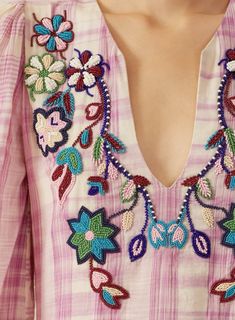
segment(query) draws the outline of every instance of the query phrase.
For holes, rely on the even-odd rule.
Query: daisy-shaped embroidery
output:
[[[68,48],[68,44],[73,41],[74,37],[74,33],[72,30],[73,26],[72,22],[67,20],[67,15],[65,10],[64,16],[60,15],[54,15],[51,19],[45,16],[40,22],[37,18],[35,14],[33,14],[34,18],[37,23],[33,28],[35,33],[31,39],[31,47],[33,44],[33,39],[36,38],[36,41],[39,46],[45,46],[45,49],[50,52],[59,52],[62,58],[65,59],[62,53]]]
[[[94,96],[89,92],[89,88],[94,87],[99,79],[103,77],[104,73],[104,64],[109,70],[109,65],[103,61],[103,57],[99,54],[93,55],[90,51],[86,50],[82,53],[78,50],[74,50],[78,52],[78,57],[75,57],[70,60],[69,67],[66,71],[66,75],[68,79],[68,84],[70,87],[74,87],[76,91],[80,92],[81,91],[86,91],[90,96]]]
[[[105,210],[102,208],[98,210],[93,213],[89,211],[86,207],[82,206],[78,214],[78,218],[68,220],[69,225],[73,233],[70,237],[67,242],[72,248],[76,249],[77,257],[77,261],[79,265],[85,262],[90,258],[94,258],[99,264],[104,264],[106,259],[106,253],[108,252],[112,253],[119,252],[120,248],[114,238],[120,230],[114,225],[108,223],[105,217]]]
[[[66,119],[65,113],[63,109],[58,107],[55,107],[47,111],[41,108],[36,109],[34,112],[34,129],[36,133],[37,137],[37,141],[38,145],[42,152],[45,157],[47,156],[49,152],[56,152],[60,146],[64,145],[67,142],[68,138],[67,130],[71,128],[72,122],[68,119]]]
[[[49,93],[53,93],[57,91],[60,85],[62,85],[65,81],[65,77],[64,73],[65,67],[65,63],[60,60],[55,61],[55,59],[53,55],[47,53],[41,56],[33,56],[29,59],[29,63],[25,67],[25,82],[26,86],[30,89],[30,96],[34,102],[35,100],[34,94]]]

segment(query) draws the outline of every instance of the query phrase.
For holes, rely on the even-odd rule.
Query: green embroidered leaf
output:
[[[223,224],[223,225],[231,231],[235,231],[235,220],[230,220],[226,222]]]
[[[70,239],[71,243],[75,246],[79,246],[85,239],[84,238],[84,234],[79,233],[75,233],[71,239],[71,241]]]
[[[78,253],[79,257],[81,260],[84,259],[84,258],[87,254],[91,252],[92,246],[92,241],[87,241],[84,237],[84,239],[77,248]]]
[[[135,198],[136,194],[136,186],[133,180],[127,180],[122,186],[120,192],[121,201],[124,202],[129,202],[133,200]]]
[[[90,230],[94,232],[94,234],[95,234],[100,231],[100,229],[102,225],[102,214],[100,213],[98,214],[97,214],[93,217],[91,218],[90,223]]]
[[[225,131],[226,140],[230,151],[234,156],[235,154],[235,137],[234,132],[231,128],[227,128]]]
[[[100,161],[102,160],[103,156],[103,150],[104,140],[100,135],[96,140],[95,144],[94,145],[93,152],[93,156],[94,160],[99,162]]]
[[[199,179],[196,186],[197,188],[197,190],[201,196],[207,199],[212,199],[213,195],[212,189],[211,187],[210,180],[207,178],[199,178]]]
[[[101,227],[98,232],[95,232],[95,236],[98,238],[107,238],[111,236],[113,234],[114,230],[108,227]]]

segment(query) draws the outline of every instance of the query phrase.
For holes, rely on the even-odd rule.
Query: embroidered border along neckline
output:
[[[90,280],[92,289],[100,295],[101,299],[108,307],[116,309],[120,308],[119,299],[125,299],[129,297],[129,293],[121,287],[113,284],[111,275],[107,271],[93,266],[93,260],[101,264],[105,263],[106,253],[114,253],[121,250],[114,238],[120,230],[110,222],[118,216],[122,216],[122,229],[126,231],[130,230],[134,222],[134,210],[138,203],[139,198],[143,196],[145,216],[143,225],[139,233],[132,238],[129,244],[129,257],[132,262],[142,258],[146,252],[148,240],[145,234],[147,229],[149,241],[153,248],[158,249],[164,247],[182,249],[188,240],[190,231],[192,245],[195,252],[199,257],[210,258],[211,247],[210,240],[205,233],[195,228],[190,211],[190,201],[192,194],[203,209],[204,220],[211,228],[214,224],[213,210],[221,210],[227,216],[217,224],[225,231],[222,240],[222,244],[235,250],[235,222],[234,203],[227,209],[205,203],[204,199],[209,200],[213,199],[214,193],[210,181],[205,175],[214,167],[217,174],[225,172],[225,185],[228,189],[235,190],[235,172],[232,158],[235,154],[235,139],[234,130],[228,127],[225,119],[224,108],[235,117],[234,97],[229,97],[229,90],[235,75],[235,50],[230,49],[226,53],[226,57],[220,62],[225,64],[225,73],[221,81],[218,93],[218,115],[220,127],[208,140],[205,149],[217,148],[213,157],[197,175],[188,178],[183,181],[182,185],[188,187],[177,219],[169,222],[158,220],[147,188],[150,183],[145,177],[138,175],[132,175],[121,163],[116,154],[126,153],[127,148],[119,138],[109,131],[111,115],[111,100],[108,87],[104,80],[105,68],[109,70],[109,66],[100,54],[93,55],[88,49],[82,52],[75,49],[78,55],[71,59],[65,72],[61,61],[56,61],[52,55],[35,56],[31,57],[25,69],[25,82],[33,94],[52,93],[45,101],[42,108],[37,108],[34,112],[34,129],[36,133],[39,147],[45,157],[55,152],[68,141],[67,131],[71,127],[75,110],[75,100],[72,91],[79,92],[85,92],[93,98],[92,90],[97,88],[100,100],[89,103],[85,109],[86,120],[92,123],[84,128],[73,143],[64,149],[60,149],[56,156],[56,164],[51,177],[58,187],[58,198],[62,205],[75,183],[77,175],[81,174],[83,170],[82,157],[76,146],[86,149],[93,145],[93,159],[97,169],[97,175],[88,178],[88,192],[89,196],[104,195],[109,191],[109,180],[114,180],[121,174],[125,179],[120,189],[120,202],[129,204],[127,208],[118,211],[108,216],[104,208],[99,209],[93,214],[84,206],[79,210],[78,219],[67,220],[73,233],[67,242],[72,248],[76,249],[78,265],[89,260],[90,266]],[[55,21],[43,19],[39,22],[50,29],[50,21],[54,21],[53,27],[57,33],[66,27],[70,33],[73,25],[61,16],[56,16]],[[100,134],[93,143],[93,128],[101,122]],[[57,91],[59,86],[64,83],[64,71],[67,78],[67,87],[65,91]],[[183,223],[186,218],[189,224],[189,231]],[[42,33],[41,26],[37,26],[37,31]],[[213,287],[212,292],[216,294],[217,287]],[[56,34],[47,33],[52,37]],[[99,224],[94,225],[93,219]],[[35,99],[32,94],[30,98]]]

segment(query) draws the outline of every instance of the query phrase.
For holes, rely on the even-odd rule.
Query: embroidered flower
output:
[[[212,294],[220,296],[220,302],[223,303],[229,302],[235,300],[235,267],[231,272],[231,278],[229,279],[224,279],[217,281],[213,284],[211,288],[211,292]]]
[[[64,16],[60,15],[54,15],[51,19],[47,17],[43,18],[40,22],[37,18],[35,14],[33,14],[34,18],[38,24],[34,25],[34,30],[35,34],[32,36],[31,43],[32,45],[33,38],[36,37],[37,44],[40,46],[45,46],[45,49],[50,52],[60,52],[63,59],[64,57],[61,53],[68,49],[68,44],[73,41],[74,37],[74,33],[72,30],[73,26],[72,22],[67,20],[66,10]]]
[[[68,119],[66,119],[64,109],[56,107],[46,111],[40,107],[34,111],[34,129],[36,133],[37,137],[37,142],[42,152],[45,157],[47,156],[49,152],[54,152],[58,150],[58,148],[66,143],[68,138],[67,130],[70,129],[72,122]]]
[[[80,92],[85,90],[88,94],[92,96],[88,90],[90,88],[95,87],[96,83],[104,74],[104,64],[109,68],[109,66],[103,61],[103,57],[99,54],[93,55],[90,51],[86,50],[81,53],[77,50],[78,54],[78,57],[75,57],[70,60],[69,67],[66,71],[66,74],[68,78],[68,84],[70,87],[74,87],[76,91]]]
[[[114,225],[108,223],[105,217],[105,211],[103,208],[98,210],[93,213],[89,211],[86,207],[82,206],[78,214],[78,219],[72,219],[68,220],[69,225],[73,233],[70,237],[67,242],[72,248],[76,249],[77,256],[77,260],[78,264],[84,263],[90,258],[94,258],[94,260],[101,264],[104,264],[106,259],[106,253],[109,252],[114,253],[120,251],[118,245],[114,239],[113,239],[117,234],[119,232],[119,228]]]
[[[64,74],[65,64],[62,60],[55,61],[53,55],[45,53],[42,57],[38,56],[32,56],[29,60],[29,64],[25,66],[25,82],[26,86],[30,89],[30,95],[33,101],[35,101],[34,94],[49,93],[53,93],[58,90],[59,86],[65,82],[65,76]]]

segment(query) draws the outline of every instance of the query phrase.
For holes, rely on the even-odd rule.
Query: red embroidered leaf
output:
[[[104,137],[106,140],[111,146],[113,150],[114,151],[118,153],[124,153],[126,150],[126,148],[122,141],[117,137],[114,134],[110,133],[106,133],[104,136]]]
[[[205,149],[213,148],[217,146],[220,141],[224,136],[224,130],[222,129],[220,129],[217,131],[209,138],[205,147],[207,148]]]
[[[61,200],[66,191],[70,185],[72,181],[72,174],[68,167],[65,175],[59,187],[59,199]]]
[[[81,135],[80,138],[80,146],[84,149],[89,148],[91,146],[93,139],[93,132],[91,128],[87,128],[89,129],[84,130]]]
[[[134,180],[135,185],[140,185],[141,187],[145,187],[151,184],[149,180],[146,178],[142,176],[138,175],[137,175],[133,177],[133,182]]]
[[[66,92],[63,96],[63,104],[67,114],[71,117],[73,116],[74,112],[75,103],[73,94],[70,92]]]
[[[195,176],[188,178],[183,181],[182,184],[182,185],[190,187],[191,186],[192,186],[196,185],[199,179],[199,178],[198,176]]]
[[[60,104],[60,99],[63,92],[61,91],[59,91],[49,97],[44,103],[44,105],[49,106],[53,106],[59,104]]]
[[[55,181],[60,177],[62,176],[64,168],[64,165],[60,165],[58,166],[57,166],[52,175],[52,180]]]
[[[235,116],[235,96],[229,98],[225,98],[225,106],[230,113],[234,116]]]
[[[89,120],[95,120],[99,118],[102,114],[102,104],[100,103],[91,103],[89,104],[88,104],[85,110],[86,115],[86,119]]]

